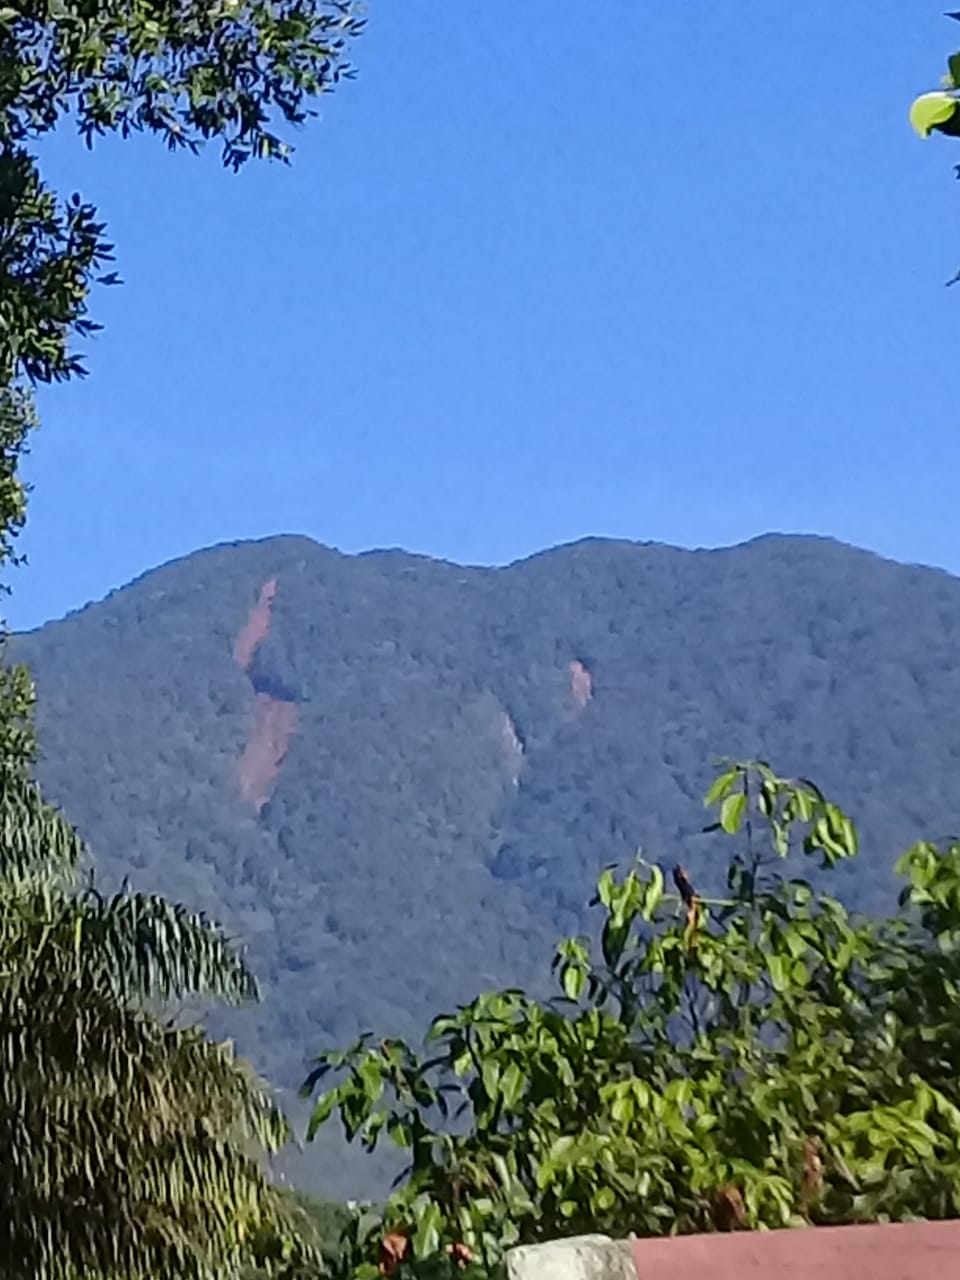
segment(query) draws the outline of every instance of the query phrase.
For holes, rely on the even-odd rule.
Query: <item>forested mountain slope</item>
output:
[[[770,536],[733,549],[691,552],[657,545],[593,540],[558,548],[502,569],[466,568],[394,551],[347,557],[299,536],[220,546],[158,568],[102,601],[16,640],[15,656],[31,663],[38,683],[43,784],[88,838],[103,878],[165,893],[208,911],[247,943],[266,995],[258,1010],[217,1018],[268,1075],[288,1087],[299,1082],[304,1056],[365,1026],[416,1035],[430,1014],[492,983],[541,981],[557,934],[578,929],[596,871],[642,846],[648,858],[685,861],[700,882],[709,882],[714,837],[704,837],[701,798],[717,756],[757,755],[815,779],[855,816],[864,834],[863,856],[845,872],[847,897],[869,909],[890,905],[890,863],[907,842],[960,829],[960,582],[940,571],[902,566],[825,539]]]

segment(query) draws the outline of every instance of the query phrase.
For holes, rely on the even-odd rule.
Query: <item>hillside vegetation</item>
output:
[[[543,990],[554,940],[584,927],[583,904],[603,864],[628,861],[640,845],[650,860],[682,860],[705,888],[720,874],[716,837],[701,834],[698,816],[716,755],[770,758],[781,772],[811,775],[856,818],[864,853],[839,871],[840,892],[851,905],[876,911],[892,906],[892,861],[915,838],[949,836],[960,824],[960,582],[942,572],[895,564],[827,539],[770,536],[727,551],[695,551],[590,539],[499,569],[466,568],[398,552],[345,556],[298,536],[220,546],[164,566],[81,611],[15,641],[13,657],[29,661],[38,682],[42,785],[87,837],[104,880],[163,893],[210,914],[246,944],[265,993],[262,1005],[215,1018],[266,1075],[287,1088],[300,1083],[305,1056],[367,1028],[416,1038],[430,1015],[487,987],[515,983]]]

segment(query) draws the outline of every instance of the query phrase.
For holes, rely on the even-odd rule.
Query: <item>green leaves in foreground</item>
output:
[[[546,1004],[517,991],[492,992],[433,1022],[425,1060],[403,1043],[364,1037],[344,1053],[322,1054],[304,1088],[308,1093],[334,1079],[316,1101],[312,1129],[338,1115],[348,1138],[372,1149],[385,1137],[408,1152],[409,1163],[379,1222],[354,1244],[353,1273],[373,1277],[378,1256],[383,1270],[496,1266],[509,1245],[584,1231],[649,1234],[960,1215],[960,1029],[954,1013],[960,989],[960,847],[915,846],[898,864],[905,883],[902,916],[882,923],[856,919],[802,874],[810,859],[821,875],[857,852],[852,822],[811,783],[779,778],[765,763],[733,764],[718,777],[707,798],[717,817],[708,829],[734,841],[722,897],[700,895],[683,868],[674,868],[675,894],[661,868],[640,861],[623,875],[609,867],[598,881],[599,949],[587,938],[562,941],[555,962],[563,994]]]

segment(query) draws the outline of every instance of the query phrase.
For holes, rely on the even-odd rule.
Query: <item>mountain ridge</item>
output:
[[[17,630],[14,635],[23,637],[33,635],[52,624],[62,622],[106,602],[119,593],[142,584],[154,575],[205,555],[225,550],[291,542],[299,542],[349,561],[393,557],[416,562],[425,562],[458,570],[495,572],[512,569],[553,554],[591,545],[632,548],[658,548],[685,555],[722,555],[766,543],[808,543],[832,546],[905,569],[917,568],[956,579],[958,575],[943,567],[920,561],[902,561],[874,550],[845,542],[830,535],[807,532],[787,532],[769,531],[741,541],[722,545],[689,547],[654,539],[632,539],[592,535],[585,535],[502,562],[463,561],[395,546],[372,547],[351,553],[302,533],[284,532],[243,539],[226,539],[171,558],[145,570],[94,599],[34,626]]]
[[[734,547],[694,551],[652,543],[587,538],[499,567],[462,566],[393,550],[347,555],[296,534],[212,546],[149,571],[105,598],[11,641],[12,657],[28,660],[37,679],[41,782],[88,840],[103,882],[162,892],[207,912],[247,944],[266,997],[257,1009],[211,1015],[211,1028],[232,1035],[261,1071],[288,1090],[298,1084],[307,1056],[364,1028],[417,1037],[430,1015],[488,986],[507,983],[544,991],[554,939],[590,926],[583,905],[603,864],[629,862],[639,846],[655,861],[683,860],[707,887],[722,857],[700,800],[719,756],[764,756],[783,772],[812,775],[864,828],[864,855],[837,877],[842,893],[864,909],[886,910],[893,901],[889,867],[906,842],[959,827],[960,581],[941,570],[909,566],[818,536],[768,535]]]

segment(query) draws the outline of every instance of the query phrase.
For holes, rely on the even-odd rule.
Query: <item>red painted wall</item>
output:
[[[947,1222],[801,1229],[763,1233],[737,1233],[637,1240],[632,1244],[638,1280],[960,1280],[960,1222]]]

